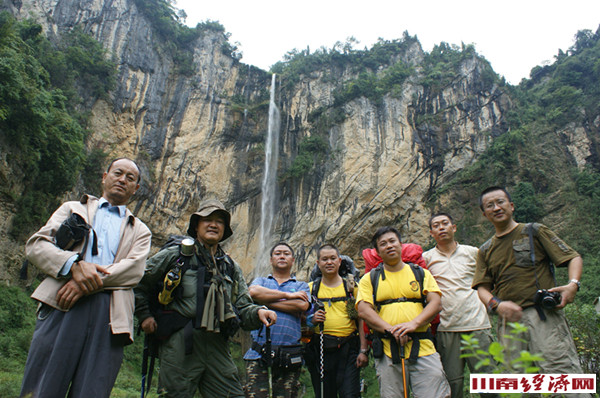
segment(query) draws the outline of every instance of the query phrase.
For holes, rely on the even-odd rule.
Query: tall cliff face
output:
[[[426,244],[429,238],[427,224],[430,211],[425,205],[431,193],[464,167],[470,165],[485,149],[493,137],[506,131],[504,115],[510,108],[510,99],[494,86],[487,90],[481,90],[481,71],[485,66],[479,59],[471,58],[462,63],[458,78],[443,89],[433,94],[419,83],[419,65],[423,57],[421,46],[417,42],[406,50],[400,61],[417,66],[416,73],[407,79],[400,94],[385,95],[381,101],[371,101],[363,97],[343,105],[344,121],[332,127],[328,133],[331,157],[321,167],[318,175],[285,185],[280,204],[282,217],[277,220],[278,232],[285,238],[297,244],[301,260],[314,261],[316,248],[324,242],[336,242],[344,252],[358,259],[361,250],[368,246],[370,238],[377,227],[384,225],[395,225],[401,230],[406,240]],[[334,90],[346,79],[356,78],[342,73],[334,83],[324,83],[321,75],[306,77],[289,93],[282,106],[289,119],[284,132],[288,146],[293,147],[295,133],[306,128],[305,134],[312,134],[307,121],[314,110],[333,106]]]
[[[343,252],[357,259],[376,228],[388,224],[399,226],[407,240],[424,244],[428,241],[426,201],[434,190],[464,167],[474,162],[494,138],[507,130],[505,116],[511,105],[510,99],[496,86],[483,84],[484,63],[475,56],[463,61],[457,78],[435,91],[420,82],[421,65],[424,54],[419,44],[414,42],[397,60],[413,66],[415,72],[405,80],[400,90],[384,95],[379,102],[360,97],[341,105],[335,103],[335,90],[358,76],[349,67],[325,67],[308,75],[302,75],[293,85],[279,79],[278,103],[283,115],[280,145],[279,199],[276,205],[273,240],[285,239],[298,250],[297,261],[301,277],[315,259],[315,249],[326,241],[338,244]],[[5,0],[4,7],[20,18],[33,17],[53,36],[79,24],[110,50],[119,66],[119,83],[110,103],[98,100],[92,107],[92,135],[88,146],[101,148],[115,156],[131,156],[143,166],[143,184],[131,207],[153,230],[156,245],[162,243],[168,235],[184,233],[190,216],[204,197],[218,197],[232,210],[234,235],[225,247],[248,273],[253,268],[258,248],[264,134],[267,130],[269,77],[267,72],[242,64],[222,51],[226,38],[222,32],[206,31],[194,44],[194,72],[188,75],[178,73],[177,65],[148,20],[138,11],[133,0],[33,0],[25,2]],[[291,177],[285,173],[304,138],[316,135],[315,114],[335,108],[343,115],[327,126],[325,134],[329,148],[326,157],[305,177]]]
[[[258,107],[253,117],[244,117],[244,110],[234,107],[228,98],[236,96],[249,103],[260,103],[270,80],[266,72],[241,64],[222,50],[227,37],[221,32],[207,30],[193,45],[194,74],[180,75],[173,57],[148,21],[139,11],[132,0],[96,1],[59,1],[4,2],[4,7],[20,18],[32,17],[44,27],[49,36],[58,35],[76,25],[81,26],[109,50],[119,66],[118,85],[110,103],[99,101],[93,104],[91,125],[93,134],[89,141],[89,147],[98,147],[115,156],[127,156],[137,159],[143,167],[143,183],[132,205],[138,215],[148,223],[159,242],[171,233],[184,233],[190,215],[206,195],[218,197],[232,208],[259,194],[260,186],[256,184],[262,172],[262,154],[252,148],[261,142],[267,115]],[[238,232],[237,237],[240,242],[242,233]]]

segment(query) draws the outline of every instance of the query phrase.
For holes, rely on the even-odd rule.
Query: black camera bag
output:
[[[87,238],[89,231],[92,230],[94,235],[92,253],[94,255],[98,254],[97,243],[97,237],[91,225],[87,224],[82,216],[76,213],[72,213],[59,227],[55,235],[55,242],[56,246],[64,250],[68,250]],[[27,270],[29,262],[25,259],[20,271],[20,279],[24,280],[27,279]],[[80,258],[84,254],[87,247],[87,240],[80,254]]]
[[[273,363],[273,365],[281,368],[288,369],[295,369],[301,367],[303,362],[303,347],[302,343],[297,345],[278,346]]]
[[[86,223],[82,216],[76,213],[72,213],[60,226],[57,231],[55,237],[55,241],[57,246],[62,249],[67,250],[84,240],[92,227]]]

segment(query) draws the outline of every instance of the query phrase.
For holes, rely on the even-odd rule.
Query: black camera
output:
[[[545,309],[553,309],[561,303],[561,294],[558,292],[550,292],[545,289],[541,289],[536,292],[534,299],[535,304],[540,306]]]

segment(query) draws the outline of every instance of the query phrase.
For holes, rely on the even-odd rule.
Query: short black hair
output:
[[[399,241],[402,242],[401,235],[399,231],[395,228],[390,226],[383,226],[385,227],[380,227],[375,233],[372,238],[371,242],[374,248],[377,249],[377,242],[379,238],[383,235],[387,233],[392,232],[396,235]]]
[[[111,161],[106,170],[106,173],[108,173],[115,162],[121,160],[126,160],[131,161],[135,165],[138,170],[138,179],[137,183],[139,184],[141,180],[141,170],[138,164],[133,160],[129,158],[125,157],[118,157],[120,158],[116,158]]]
[[[293,248],[287,243],[285,242],[279,242],[272,247],[270,251],[271,258],[276,247],[281,246],[285,246],[290,249],[291,253],[292,253],[292,257],[295,257]]]
[[[318,258],[319,260],[321,251],[325,249],[331,249],[335,250],[339,258],[340,256],[340,252],[338,248],[335,245],[327,243],[319,247],[317,251],[317,260]]]
[[[443,216],[447,217],[450,221],[453,226],[454,224],[453,218],[449,213],[443,212],[439,212],[434,214],[429,218],[429,222],[428,223],[431,230],[432,226],[432,222],[434,218],[438,217]]]
[[[479,206],[482,211],[484,211],[483,206],[483,199],[482,201],[483,196],[491,192],[496,191],[501,191],[505,193],[510,203],[512,200],[511,196],[507,190],[503,187],[499,186],[490,186],[482,191],[479,197]]]

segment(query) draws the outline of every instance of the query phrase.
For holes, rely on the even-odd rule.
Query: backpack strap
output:
[[[426,298],[423,294],[424,271],[422,267],[412,263],[408,263],[412,271],[419,286],[420,292],[420,298],[411,298],[403,297],[385,300],[381,301],[377,301],[377,291],[380,277],[381,275],[381,280],[385,280],[384,263],[380,263],[377,267],[370,272],[371,282],[373,290],[373,301],[378,313],[381,309],[381,306],[399,302],[412,302],[421,303],[424,307],[426,304]]]
[[[354,294],[354,289],[355,285],[352,277],[352,281],[347,277],[343,277],[343,281],[344,289],[346,294],[346,298],[349,299],[353,298]]]
[[[331,307],[331,303],[335,302],[346,301],[353,298],[353,292],[350,291],[346,277],[342,277],[345,296],[339,297],[323,298],[323,302],[324,301],[328,302]],[[318,294],[321,285],[322,277],[317,277],[313,282],[311,290],[311,295],[317,299],[319,299]]]
[[[319,291],[322,278],[321,277],[317,277],[313,282],[313,284],[311,290],[311,295],[315,297],[316,298],[318,298],[318,293]]]
[[[530,259],[535,267],[535,248],[533,238],[538,238],[539,229],[542,224],[533,222],[526,224],[523,230],[523,234],[527,234],[529,236],[530,252]],[[555,286],[556,284],[555,268],[552,261],[549,261],[549,270],[552,276]]]
[[[420,349],[420,340],[424,340],[424,339],[433,341],[434,337],[430,327],[424,332],[418,332],[408,333],[412,340],[412,345],[408,360],[411,363],[416,363]],[[390,349],[393,363],[397,364],[401,363],[401,357],[399,353],[402,348],[398,343],[394,336],[389,333],[389,330],[384,333],[374,332],[375,337],[381,339],[390,339]]]
[[[380,263],[378,266],[370,271],[370,276],[373,293],[373,302],[375,305],[378,311],[381,309],[376,306],[377,301],[376,296],[377,298],[377,293],[380,276],[382,280],[385,280],[385,273],[383,267],[383,263]]]
[[[424,269],[420,266],[416,264],[412,263],[408,263],[410,266],[412,270],[416,280],[418,282],[420,291],[421,301],[424,307],[427,304],[426,299],[426,295],[425,297],[423,293],[424,275],[425,277]]]

